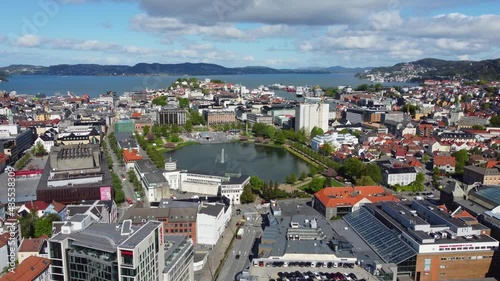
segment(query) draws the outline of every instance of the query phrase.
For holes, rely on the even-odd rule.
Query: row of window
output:
[[[169,229],[165,229],[166,234],[167,233],[171,232],[169,233],[185,233],[192,232],[192,230],[190,229],[171,229],[169,232]]]
[[[441,261],[447,261],[464,260],[468,260],[485,259],[490,259],[493,257],[491,256],[461,256],[459,257],[443,257],[442,256]]]
[[[494,246],[480,246],[482,247],[477,246],[475,247],[466,247],[448,248],[439,248],[439,251],[445,251],[466,250],[476,250],[483,249],[481,250],[488,249],[494,250]]]

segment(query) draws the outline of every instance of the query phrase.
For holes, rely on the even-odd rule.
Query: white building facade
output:
[[[313,128],[316,127],[321,128],[324,132],[328,131],[329,109],[329,104],[320,102],[315,104],[308,104],[304,103],[299,105],[296,109],[295,118],[295,130],[298,131],[301,129],[305,129],[306,133],[310,133]]]

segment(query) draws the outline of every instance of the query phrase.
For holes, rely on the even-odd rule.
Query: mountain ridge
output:
[[[18,74],[23,75],[29,74],[36,75],[47,75],[82,76],[87,75],[91,76],[118,75],[173,75],[177,76],[190,75],[224,75],[247,74],[316,74],[339,73],[354,73],[368,68],[351,68],[339,66],[325,67],[307,67],[291,69],[287,68],[280,69],[263,66],[225,67],[217,64],[203,63],[194,63],[187,62],[175,64],[149,63],[138,63],[132,66],[126,65],[77,64],[61,64],[45,66],[18,64],[0,67],[0,70],[10,75]]]
[[[458,61],[454,61],[431,58],[426,58],[407,63],[398,63],[392,66],[386,67],[376,67],[365,73],[358,73],[357,76],[361,78],[365,78],[369,75],[380,74],[390,74],[386,77],[393,75],[398,75],[410,73],[415,76],[409,80],[413,82],[421,82],[427,79],[444,79],[489,80],[500,80],[500,58],[477,61],[468,60]],[[409,70],[407,69],[410,64],[414,68]]]

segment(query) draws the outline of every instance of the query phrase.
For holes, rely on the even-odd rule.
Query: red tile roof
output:
[[[136,150],[133,150],[131,151],[127,149],[124,149],[122,153],[124,158],[124,161],[128,163],[133,161],[142,160],[143,158],[142,156],[138,154]]]
[[[60,212],[66,207],[64,204],[54,201],[50,204],[53,206],[55,212],[59,213]]]
[[[382,187],[378,186],[357,186],[355,187],[328,187],[323,189],[319,191],[314,194],[315,198],[321,202],[325,207],[330,208],[341,206],[353,206],[365,198],[371,202],[392,201],[400,201],[397,198],[388,192]]]
[[[27,258],[20,264],[15,268],[14,272],[10,272],[3,276],[0,281],[30,281],[34,280],[44,272],[49,269],[50,263],[50,259],[33,256]]]
[[[450,165],[451,167],[455,167],[456,163],[456,161],[455,157],[451,156],[437,155],[433,157],[433,160],[434,166],[443,166]]]
[[[32,202],[27,202],[25,205],[26,208],[30,210],[39,211],[44,211],[49,205],[49,204],[43,201],[36,201]]]
[[[40,236],[42,237],[29,239],[26,238],[23,240],[21,245],[19,249],[19,252],[38,252],[44,241],[48,240],[48,237],[45,235]]]

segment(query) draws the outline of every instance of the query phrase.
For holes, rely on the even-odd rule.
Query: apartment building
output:
[[[165,256],[162,222],[150,221],[141,226],[133,226],[130,220],[117,224],[98,223],[89,215],[76,215],[61,226],[49,240],[49,257],[51,261],[50,280],[77,280],[113,281],[160,280],[163,272]]]

